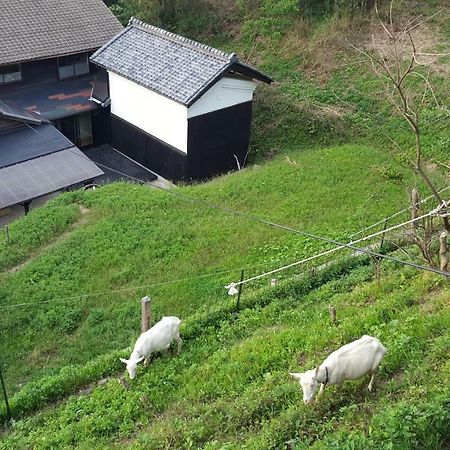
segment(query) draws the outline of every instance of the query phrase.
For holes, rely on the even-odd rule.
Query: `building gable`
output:
[[[250,79],[256,79],[269,83],[273,80],[255,69],[240,62],[235,53],[227,53],[142,22],[136,19],[131,19],[127,28],[100,49],[91,57],[91,61],[113,73],[118,75],[183,105],[189,107],[220,79],[232,73],[240,73]]]

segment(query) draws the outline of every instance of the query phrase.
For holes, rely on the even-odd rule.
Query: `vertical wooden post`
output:
[[[329,311],[331,323],[334,325],[336,324],[337,317],[336,316],[336,310],[334,306],[330,305],[329,306]]]
[[[440,261],[440,269],[444,271],[448,271],[449,256],[447,240],[448,232],[444,231],[440,234],[439,238],[440,242],[440,249],[439,253]]]
[[[6,408],[7,418],[9,420],[11,420],[11,416],[12,417],[10,408],[9,404],[6,390],[2,373],[1,366],[0,364],[0,379],[4,396]]]
[[[240,300],[242,289],[243,284],[239,284],[238,289],[238,294],[236,306],[236,310],[238,311],[240,307]],[[241,283],[244,279],[244,270],[242,270],[241,273],[241,277],[240,281]]]
[[[9,228],[8,224],[5,225],[6,239],[6,243],[8,244],[10,243],[10,239]]]
[[[147,296],[146,296],[141,299],[141,332],[143,333],[147,331],[151,326],[151,298]]]

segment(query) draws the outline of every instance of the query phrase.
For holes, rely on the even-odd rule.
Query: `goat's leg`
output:
[[[372,372],[371,380],[370,381],[368,386],[368,390],[371,391],[372,391],[374,382],[375,374],[377,372]]]
[[[183,342],[180,336],[178,335],[175,339],[177,343],[177,354],[179,355],[181,353],[182,343]]]
[[[322,395],[323,391],[324,391],[325,385],[324,383],[321,383],[321,386],[319,391],[318,396]]]

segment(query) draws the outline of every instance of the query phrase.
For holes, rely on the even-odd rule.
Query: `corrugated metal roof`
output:
[[[126,28],[114,38],[95,53],[91,58],[94,63],[184,105],[190,105],[206,90],[221,77],[230,72],[235,71],[265,82],[270,83],[272,79],[252,67],[242,64],[234,53],[227,53],[142,22],[136,19],[132,18]]]
[[[0,0],[0,64],[5,64],[59,56],[97,49],[110,39],[121,30],[122,26],[107,7],[101,0]]]
[[[104,173],[76,147],[71,148],[64,150],[0,169],[0,209],[27,201],[38,197],[73,185],[93,178]]]
[[[0,134],[0,168],[8,166],[68,148],[73,147],[73,143],[69,140],[51,124],[45,124],[38,126],[24,126],[20,128],[16,128],[8,132]]]

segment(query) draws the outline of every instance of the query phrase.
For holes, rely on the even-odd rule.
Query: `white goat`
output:
[[[135,379],[137,364],[143,360],[146,365],[151,353],[167,349],[169,348],[172,341],[175,340],[178,345],[178,355],[181,351],[182,341],[179,334],[179,327],[182,321],[178,318],[173,316],[164,317],[147,331],[140,335],[136,342],[133,350],[129,359],[120,358],[121,361],[126,364],[126,368],[129,374],[131,379]]]
[[[318,395],[322,393],[326,384],[339,384],[347,380],[353,380],[364,376],[369,373],[372,375],[368,388],[370,392],[373,386],[375,373],[377,372],[380,363],[387,350],[378,339],[365,335],[363,337],[343,346],[329,355],[321,365],[312,370],[307,371],[303,373],[289,373],[293,378],[298,380],[303,390],[303,400],[305,404],[309,403],[312,399],[317,389],[318,383],[322,384]]]

